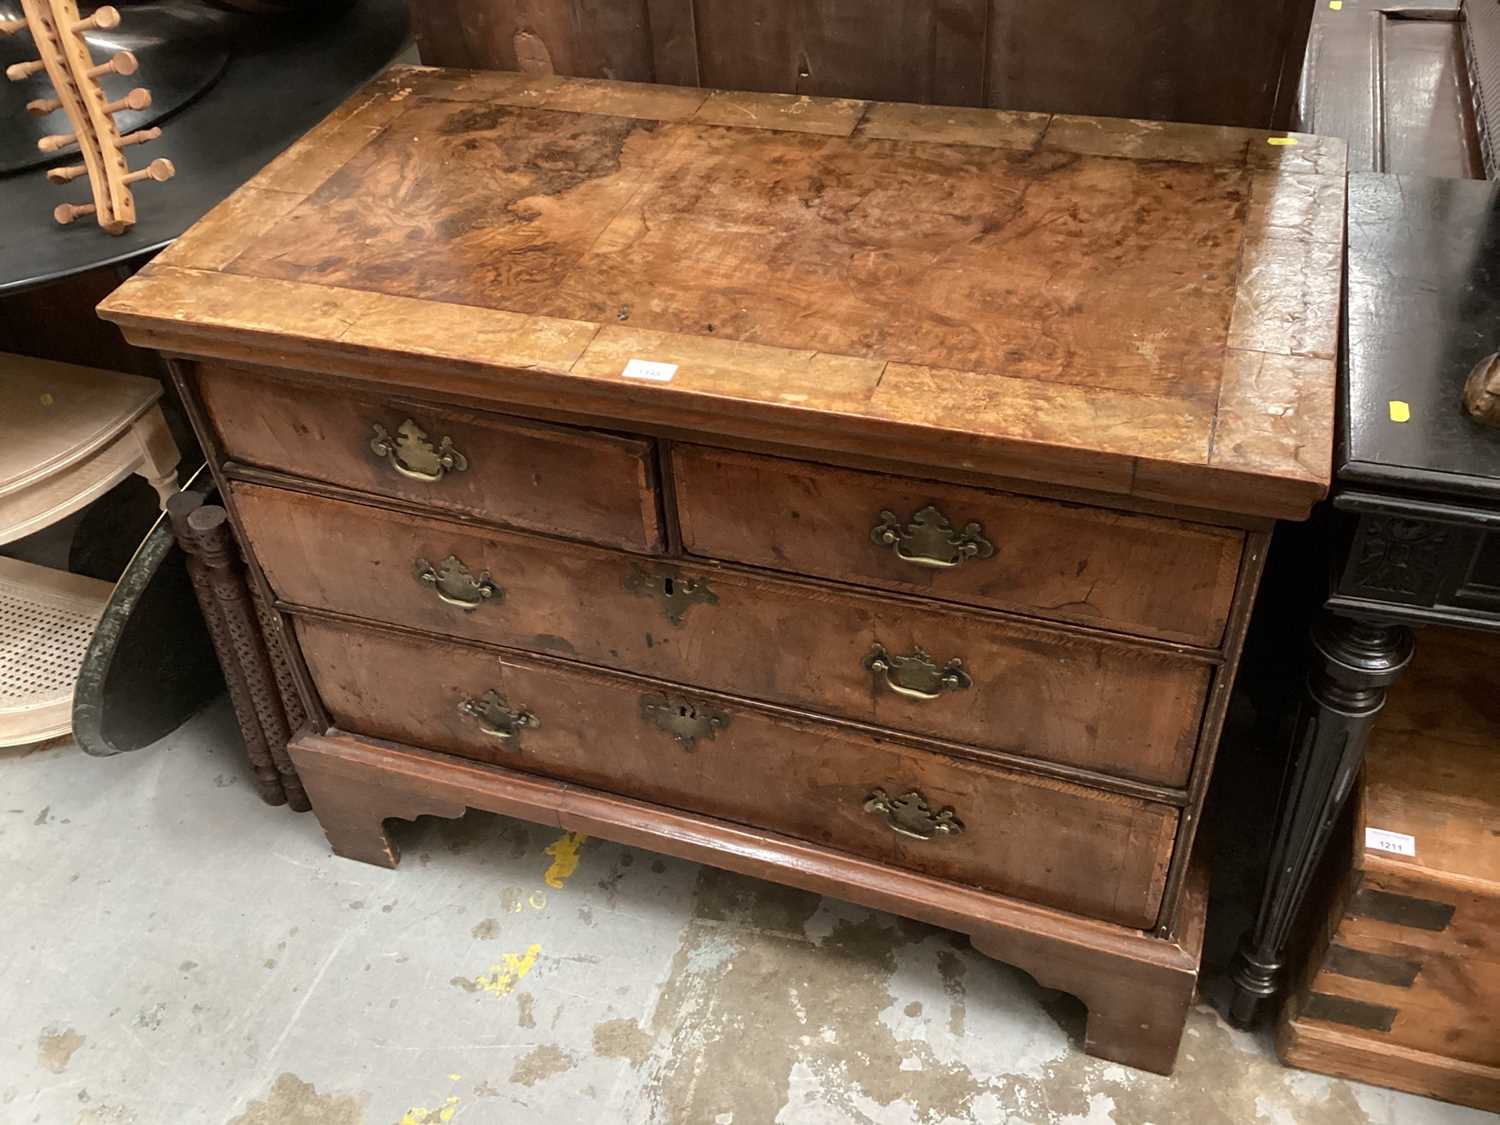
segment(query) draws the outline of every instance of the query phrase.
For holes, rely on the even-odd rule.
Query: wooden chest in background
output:
[[[1061,10],[1053,0],[628,0],[586,5],[566,0],[411,0],[410,8],[424,64],[813,95],[1049,111],[1266,128],[1288,125],[1314,6],[1311,0],[1223,0],[1210,4],[1164,4],[1150,0],[1078,0]]]
[[[1488,635],[1433,629],[1419,635],[1422,658],[1393,690],[1367,753],[1362,799],[1357,805],[1347,846],[1329,861],[1327,892],[1301,980],[1283,1013],[1277,1048],[1286,1063],[1500,1112],[1500,701],[1495,672],[1500,641]]]
[[[393,866],[384,820],[483,808],[658,849],[946,925],[1089,1005],[1088,1049],[1139,1066],[1170,1070],[1196,983],[1205,903],[1192,847],[1272,520],[1303,517],[1327,487],[1343,219],[1343,143],[1244,130],[397,67],[276,162],[101,306],[135,341],[167,350],[262,591],[280,612],[312,718],[291,751],[320,820],[339,853]]]

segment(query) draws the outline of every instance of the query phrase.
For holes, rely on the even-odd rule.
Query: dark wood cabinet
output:
[[[1467,374],[1500,346],[1500,187],[1485,181],[1358,173],[1350,177],[1349,272],[1340,420],[1330,518],[1329,580],[1320,617],[1311,630],[1309,668],[1268,874],[1256,923],[1245,935],[1235,962],[1232,1015],[1247,1024],[1267,1014],[1284,984],[1284,959],[1310,880],[1359,773],[1366,745],[1388,693],[1413,658],[1413,624],[1447,625],[1500,632],[1500,434],[1467,415],[1461,396]]]
[[[634,0],[586,5],[556,0],[412,0],[412,14],[423,61],[435,66],[481,68],[820,96],[1144,118],[1264,128],[1286,126],[1301,67],[1314,0],[1186,4],[1171,0],[1084,0],[1063,6],[1047,0]]]

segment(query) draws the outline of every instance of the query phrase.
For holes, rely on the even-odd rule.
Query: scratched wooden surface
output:
[[[1246,514],[1302,517],[1328,483],[1343,221],[1344,146],[1339,141],[1237,129],[669,88],[551,77],[396,68],[342,109],[100,307],[140,341],[214,355],[275,337],[279,350],[421,387],[444,377],[392,366],[413,355],[495,375],[481,386],[495,401],[608,411],[636,423],[667,422],[689,410],[704,430],[816,446],[833,429],[919,462],[949,457],[967,467]],[[643,384],[620,376],[631,357],[678,364],[671,383]]]

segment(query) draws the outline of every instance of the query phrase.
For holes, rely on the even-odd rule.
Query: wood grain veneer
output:
[[[689,411],[702,431],[820,446],[828,433],[928,459],[1240,513],[1300,518],[1326,489],[1343,224],[1343,143],[1311,136],[1078,117],[972,125],[967,144],[941,143],[918,121],[877,114],[873,137],[862,129],[871,105],[761,94],[705,96],[697,106],[657,87],[394,68],[102,305],[101,312],[157,346],[233,358],[237,345],[274,345],[283,357],[339,356],[342,368],[419,388],[431,383],[411,358],[443,359],[457,390],[483,369],[483,394],[519,405],[567,405],[639,421]],[[678,364],[673,381],[644,386],[619,374],[631,357]]]
[[[778,715],[735,701],[638,678],[611,676],[517,653],[501,654],[314,620],[296,624],[304,653],[337,726],[353,732],[406,744],[421,743],[457,755],[768,829],[909,869],[1140,929],[1156,918],[1177,819],[1176,809],[1019,772],[995,770],[831,726]],[[961,819],[963,834],[918,840],[891,832],[880,815],[864,811],[865,800],[879,787],[894,795],[919,790],[934,809],[953,808]],[[714,709],[724,717],[724,729],[687,747],[641,716],[641,698],[663,693]],[[462,703],[493,690],[537,720],[515,739],[501,743],[459,710]]]
[[[657,492],[655,451],[651,441],[438,407],[433,404],[318,391],[217,366],[205,366],[199,373],[198,387],[229,458],[248,464],[519,527],[585,539],[647,553],[661,549],[664,539]],[[434,451],[445,438],[465,461],[463,470],[444,472],[438,481],[415,480],[398,472],[391,463],[398,454],[381,457],[370,450],[376,424],[394,441],[404,422],[415,422],[425,435],[424,445]]]
[[[1209,648],[1220,643],[1228,616],[1244,542],[1243,533],[1203,525],[1117,513],[908,478],[858,472],[698,446],[676,445],[670,457],[685,551],[689,554],[876,586],[953,601],[1144,635]],[[891,522],[903,529],[927,506],[935,506],[957,531],[976,523],[988,553],[945,568],[903,560],[892,547],[872,542],[872,530]],[[1157,580],[1168,569],[1175,575],[1170,588]]]
[[[273,589],[287,603],[479,641],[500,644],[950,740],[1166,785],[1183,785],[1190,769],[1212,666],[1200,657],[1012,620],[982,617],[941,606],[830,589],[721,567],[659,564],[585,546],[479,529],[296,493],[235,483],[232,492],[250,542]],[[925,647],[940,665],[958,657],[974,682],[970,688],[919,701],[893,693],[864,663],[876,644],[901,657]],[[453,554],[475,575],[487,573],[504,593],[472,611],[447,604],[413,575],[417,559],[435,563]],[[659,599],[637,587],[645,574],[704,583],[714,600],[686,603],[674,624]]]

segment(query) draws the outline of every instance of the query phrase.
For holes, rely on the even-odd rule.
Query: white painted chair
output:
[[[0,546],[33,534],[73,514],[133,473],[149,480],[163,504],[175,492],[178,451],[158,404],[163,390],[156,381],[138,376],[0,354]],[[86,647],[113,587],[108,583],[0,556],[0,746],[29,744],[69,733],[73,687]]]

